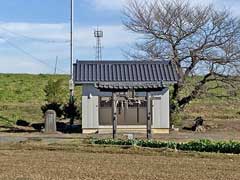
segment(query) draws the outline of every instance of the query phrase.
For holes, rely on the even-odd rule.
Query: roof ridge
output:
[[[125,60],[113,60],[109,61],[107,60],[99,61],[83,60],[77,60],[75,64],[79,63],[82,64],[172,64],[171,61],[161,60],[133,60],[129,61]]]

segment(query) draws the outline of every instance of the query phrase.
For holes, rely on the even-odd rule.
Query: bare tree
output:
[[[131,0],[124,11],[125,18],[124,25],[130,30],[139,34],[139,40],[135,45],[136,51],[129,56],[136,59],[168,60],[175,64],[179,75],[179,82],[175,84],[172,96],[175,104],[171,110],[176,110],[178,107],[183,109],[188,103],[199,96],[207,83],[213,81],[220,82],[216,87],[220,85],[226,84],[234,86],[236,82],[237,74],[240,63],[240,20],[232,15],[228,10],[216,10],[213,5],[204,6],[198,5],[193,5],[188,2],[179,0],[173,0],[169,1],[165,0],[145,1]],[[202,78],[197,82],[188,94],[182,95],[182,91],[186,85],[187,77],[198,74]]]

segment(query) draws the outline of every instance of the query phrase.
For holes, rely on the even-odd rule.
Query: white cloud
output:
[[[2,22],[0,25],[0,62],[11,62],[11,66],[4,65],[0,68],[0,72],[22,72],[33,73],[31,72],[40,73],[51,73],[55,62],[55,57],[59,55],[59,67],[68,73],[69,43],[61,43],[69,39],[69,25],[64,23],[58,24],[23,23],[18,23],[12,22],[6,23]],[[122,58],[121,53],[121,49],[134,41],[135,35],[133,35],[129,32],[125,31],[122,25],[108,25],[100,27],[104,32],[104,36],[102,41],[104,54],[104,59],[111,59],[115,52],[116,58]],[[93,35],[94,27],[89,26],[87,27],[76,25],[74,31],[74,36],[75,58],[84,59],[94,59],[95,55],[94,47],[95,45],[95,39]],[[46,63],[51,67],[41,66],[45,68],[38,68],[40,64],[37,59]],[[23,50],[37,58],[32,57],[21,51]],[[16,62],[18,58],[20,62]],[[1,29],[2,26],[5,29]],[[53,42],[59,42],[57,43],[51,43]]]
[[[112,10],[120,9],[124,6],[122,5],[128,1],[126,0],[95,0],[93,1],[95,8],[100,9],[114,9]]]
[[[2,40],[0,36],[0,44],[5,43],[5,40],[3,38]]]
[[[104,36],[102,39],[103,45],[106,47],[110,48],[118,46],[121,46],[133,41],[136,36],[136,35],[129,32],[122,26],[124,25],[107,25],[103,26],[97,27],[102,30],[103,30]],[[94,46],[95,44],[95,39],[93,35],[94,29],[97,29],[94,27],[87,27],[83,28],[77,28],[76,35],[77,40],[81,47],[83,46],[85,47]]]
[[[27,23],[0,23],[0,36],[8,39],[17,40],[21,40],[21,39],[33,41],[38,41],[38,43],[44,43],[48,42],[50,43],[54,42],[63,41],[61,42],[69,41],[69,25],[64,23],[60,24],[49,24]],[[104,36],[103,41],[105,42],[105,46],[112,47],[118,45],[122,45],[132,40],[133,38],[131,34],[125,30],[122,25],[106,25],[98,28],[104,31]],[[83,47],[87,47],[94,46],[95,40],[93,34],[95,27],[92,26],[84,27],[76,25],[74,31],[74,35],[76,43]],[[1,29],[2,26],[5,29]],[[3,39],[1,41],[5,42]]]
[[[42,72],[47,73],[53,72],[50,70],[45,66],[42,64],[31,61],[29,58],[25,57],[17,57],[11,56],[13,57],[8,56],[6,57],[1,57],[1,61],[0,72],[3,73],[26,73],[37,74]]]
[[[188,1],[193,4],[198,4],[205,5],[212,4],[216,6],[218,8],[225,8],[225,7],[230,9],[234,15],[240,16],[240,10],[239,12],[240,5],[240,1],[238,0],[227,0],[229,1],[223,0],[185,0],[183,1]],[[123,9],[126,4],[132,0],[94,0],[93,3],[96,9],[104,11],[107,10],[119,10]],[[154,0],[146,0],[149,1],[156,1]],[[137,0],[140,1],[146,1],[144,0]],[[172,0],[168,0],[170,1]]]
[[[0,35],[2,35],[20,38],[26,36],[30,38],[40,39],[45,40],[57,40],[55,41],[67,40],[68,36],[67,35],[67,25],[63,23],[61,24],[51,24],[31,23],[20,23],[10,22],[6,23],[2,22],[1,24],[0,22]]]

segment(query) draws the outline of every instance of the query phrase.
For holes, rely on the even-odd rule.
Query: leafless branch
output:
[[[233,84],[235,78],[240,71],[240,19],[234,17],[227,9],[219,10],[215,9],[214,5],[202,6],[198,5],[194,6],[188,2],[181,0],[177,0],[167,1],[163,0],[147,1],[129,0],[129,3],[124,12],[125,17],[124,24],[129,30],[140,34],[142,38],[135,44],[136,51],[129,55],[137,59],[156,59],[172,61],[176,65],[180,79],[178,83],[174,87],[173,98],[177,100],[180,106],[184,106],[198,95],[204,85],[210,81],[220,81],[226,83]],[[202,75],[203,79],[196,83],[193,91],[187,96],[182,98],[179,95],[185,84],[186,79],[193,74]]]

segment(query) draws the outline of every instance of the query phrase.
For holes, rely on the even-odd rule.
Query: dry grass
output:
[[[181,179],[214,179],[219,180],[234,179],[240,179],[240,155],[231,155],[200,153],[194,153],[172,152],[168,150],[157,150],[137,148],[123,148],[107,146],[94,146],[85,144],[82,142],[69,140],[56,144],[49,144],[41,142],[27,142],[21,143],[0,145],[0,180],[56,180],[99,179],[139,179],[147,179],[151,180],[156,179],[166,179],[170,180]]]

